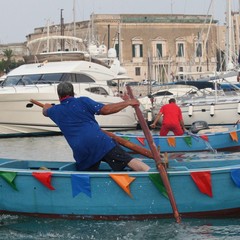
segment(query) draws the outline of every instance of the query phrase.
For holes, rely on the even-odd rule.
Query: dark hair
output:
[[[169,103],[176,103],[176,100],[174,98],[170,98],[172,99],[169,99]]]
[[[73,86],[71,82],[62,82],[57,86],[57,90],[59,98],[62,98],[68,96],[74,96],[74,90]]]

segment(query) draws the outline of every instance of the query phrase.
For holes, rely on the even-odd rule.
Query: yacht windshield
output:
[[[93,79],[88,76],[83,74],[67,73],[52,73],[50,74],[37,74],[27,75],[9,76],[6,78],[2,84],[2,86],[7,86],[26,85],[45,84],[49,84],[58,83],[62,81],[68,81],[72,82],[79,83],[96,82]]]

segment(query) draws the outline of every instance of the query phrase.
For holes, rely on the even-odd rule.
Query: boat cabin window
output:
[[[2,86],[12,86],[17,85],[17,84],[22,78],[22,76],[8,76],[4,81],[2,84]]]
[[[152,95],[153,97],[162,96],[172,95],[174,94],[168,91],[161,91],[159,92],[158,92]]]
[[[101,95],[110,95],[108,93],[104,88],[100,87],[89,87],[91,88],[86,88],[85,90],[90,92],[93,93]]]
[[[80,83],[95,82],[95,80],[86,75],[82,74],[76,74],[76,76],[75,74],[76,78],[74,82]]]
[[[38,80],[39,81],[34,83],[40,84],[40,83],[42,84],[47,83],[45,84],[58,83],[63,80],[61,79],[64,78],[64,74],[62,73],[54,73],[52,74],[42,74],[41,78]]]
[[[43,84],[49,84],[58,83],[62,81],[69,81],[75,83],[82,83],[95,82],[95,80],[86,75],[82,74],[68,73],[53,73],[49,74],[38,74],[26,75],[12,76],[8,76],[4,81],[2,85],[3,86],[9,86],[24,85]]]
[[[43,84],[45,83],[48,84],[53,83],[60,82],[63,75],[62,73],[57,73],[55,74],[37,74],[18,76],[8,76],[3,83],[3,86],[7,86],[24,85]]]

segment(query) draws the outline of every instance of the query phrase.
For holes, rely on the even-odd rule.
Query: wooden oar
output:
[[[136,153],[140,154],[149,158],[153,158],[152,152],[151,151],[136,144],[132,143],[131,142],[127,140],[117,136],[111,132],[109,132],[105,130],[102,129],[103,132],[115,140],[121,145],[135,152]],[[44,104],[40,102],[33,99],[31,99],[30,102],[40,107],[43,107],[44,105]]]
[[[160,157],[160,153],[158,152],[147,124],[145,120],[139,107],[140,106],[134,106],[140,124],[145,136],[147,140],[152,153],[158,170],[165,187],[171,204],[176,221],[179,223],[181,220],[176,204],[174,197],[169,180],[167,174],[166,170],[164,167]],[[132,100],[134,97],[130,86],[126,86],[128,94]]]

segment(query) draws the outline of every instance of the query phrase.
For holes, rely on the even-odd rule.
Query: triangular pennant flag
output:
[[[231,139],[234,141],[238,142],[238,136],[236,132],[230,132]]]
[[[131,139],[129,137],[123,136],[125,137],[121,137],[124,139],[129,141]]]
[[[145,141],[144,143],[145,139],[144,137],[136,137],[139,142],[143,145],[145,145]]]
[[[187,145],[191,147],[192,145],[192,140],[191,136],[186,136],[185,138],[184,136],[184,141],[185,141]]]
[[[231,177],[233,181],[236,185],[236,186],[240,188],[240,169],[233,169],[235,170],[231,170]]]
[[[200,191],[205,194],[211,197],[213,196],[212,193],[211,175],[212,174],[208,171],[204,172],[192,172],[191,175],[192,178],[195,183]]]
[[[14,180],[17,174],[16,172],[0,172],[0,176],[15,190],[18,191],[18,190],[14,182]]]
[[[131,198],[132,196],[130,190],[130,185],[135,179],[135,177],[130,177],[129,175],[125,174],[110,174],[110,177],[125,191]]]
[[[174,147],[176,147],[176,144],[175,137],[169,137],[168,136],[167,141],[169,145],[169,146]]]
[[[82,192],[86,194],[87,196],[91,198],[91,190],[90,181],[90,177],[89,175],[79,174],[73,174],[72,176],[71,174],[72,190],[72,196],[75,197],[80,193]]]
[[[52,173],[50,172],[33,172],[32,175],[45,186],[51,190],[55,190],[55,189],[51,184],[51,179]]]
[[[156,187],[164,197],[168,198],[168,195],[165,187],[159,174],[149,174],[149,177],[150,179]]]
[[[209,140],[207,135],[201,135],[200,138],[201,138],[205,141],[208,141]]]

